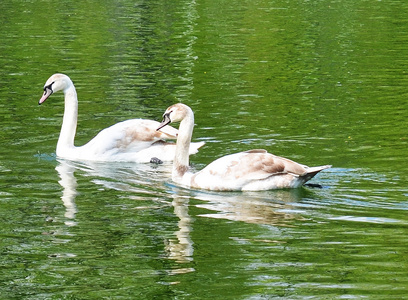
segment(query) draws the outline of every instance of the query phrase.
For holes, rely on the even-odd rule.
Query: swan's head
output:
[[[190,107],[186,105],[181,103],[177,103],[167,108],[167,109],[163,115],[163,120],[157,130],[159,130],[169,124],[175,122],[179,122],[181,121],[188,116],[193,116],[193,113]]]
[[[40,100],[39,99],[39,104],[41,104],[50,96],[54,93],[61,90],[64,90],[69,87],[73,84],[69,77],[66,75],[57,73],[57,74],[52,75],[47,81],[44,86],[44,93]]]

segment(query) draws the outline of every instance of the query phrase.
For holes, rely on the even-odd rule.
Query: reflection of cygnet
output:
[[[190,236],[192,220],[188,213],[188,198],[182,198],[176,197],[172,203],[174,210],[175,215],[180,219],[178,223],[179,230],[175,232],[177,239],[169,239],[166,248],[169,253],[169,258],[173,259],[181,263],[188,262],[193,260],[193,251],[194,253],[193,242]]]
[[[287,220],[298,219],[302,219],[301,215],[296,213],[297,211],[294,205],[300,198],[300,190],[290,189],[285,190],[280,190],[258,193],[260,192],[234,193],[222,193],[199,191],[195,192],[194,198],[205,202],[195,206],[209,210],[214,212],[203,213],[198,216],[212,218],[233,220],[234,221],[242,221],[247,223],[264,224],[284,226]]]

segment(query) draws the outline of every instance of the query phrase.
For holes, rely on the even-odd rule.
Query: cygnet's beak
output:
[[[159,126],[156,130],[157,131],[169,124],[171,123],[170,114],[171,113],[166,113],[163,115],[163,119]]]

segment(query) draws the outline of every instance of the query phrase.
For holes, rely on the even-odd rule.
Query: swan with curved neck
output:
[[[63,90],[65,97],[65,107],[62,125],[57,145],[56,152],[58,157],[75,160],[112,161],[150,162],[152,158],[156,158],[162,161],[170,161],[174,159],[176,146],[174,143],[164,142],[163,139],[176,139],[178,131],[172,127],[158,131],[156,130],[160,123],[152,120],[140,119],[133,119],[120,122],[105,129],[98,133],[93,139],[83,146],[78,147],[74,145],[78,115],[78,102],[76,90],[72,81],[67,75],[61,74],[54,74],[46,82],[44,88],[44,93],[39,102],[40,105],[54,93]],[[188,154],[195,154],[204,143],[200,142],[194,144]]]
[[[296,188],[301,186],[316,175],[319,171],[332,167],[328,165],[315,167],[308,167],[285,158],[273,155],[262,149],[256,149],[229,155],[219,158],[211,163],[199,172],[195,173],[191,172],[189,168],[189,152],[194,124],[194,114],[189,106],[179,103],[168,108],[163,116],[163,120],[158,130],[173,122],[180,122],[179,131],[175,156],[173,163],[172,177],[173,181],[185,187],[219,191],[256,191],[283,188]]]

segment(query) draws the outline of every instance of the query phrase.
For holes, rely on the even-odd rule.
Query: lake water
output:
[[[408,299],[408,165],[407,161],[408,75],[408,2],[404,0],[378,1],[354,0],[336,1],[253,1],[162,1],[33,1],[8,0],[0,2],[0,254],[0,299]],[[146,118],[158,120],[169,105],[180,101],[190,105],[195,112],[196,124],[193,139],[207,143],[190,161],[197,170],[221,155],[258,148],[310,165],[332,164],[333,168],[322,172],[311,181],[320,187],[245,193],[218,193],[182,189],[171,182],[169,165],[69,162],[54,157],[63,113],[63,94],[54,94],[43,106],[38,106],[44,83],[55,72],[67,73],[74,82],[79,96],[79,118],[76,145],[84,144],[103,128],[128,118]]]

